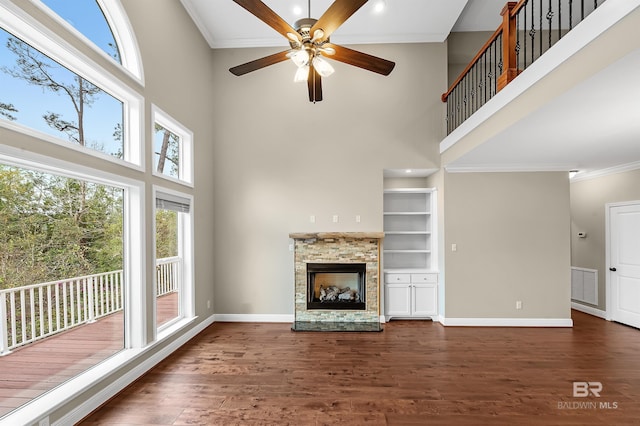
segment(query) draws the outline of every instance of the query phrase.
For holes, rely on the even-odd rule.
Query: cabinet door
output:
[[[385,304],[386,306],[385,313],[386,317],[397,316],[407,317],[411,315],[411,284],[385,284]]]
[[[433,284],[412,284],[412,314],[415,316],[432,316],[437,314],[437,287]]]

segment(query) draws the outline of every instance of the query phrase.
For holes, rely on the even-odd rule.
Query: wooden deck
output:
[[[82,325],[67,331],[17,349],[8,355],[0,357],[0,417],[5,414],[33,399],[118,352],[123,348],[124,337],[123,316],[121,311],[98,320],[94,323]],[[157,298],[157,320],[160,324],[177,315],[177,292]]]
[[[292,332],[289,324],[215,323],[209,327],[86,419],[84,425],[423,425],[575,425],[637,425],[640,417],[640,330],[573,311],[574,328],[515,328],[445,327],[429,321],[391,321],[382,333]],[[604,386],[599,397],[573,397],[573,381],[599,381]]]

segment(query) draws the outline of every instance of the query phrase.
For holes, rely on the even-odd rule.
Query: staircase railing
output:
[[[455,129],[549,49],[568,32],[606,0],[521,0],[517,2],[508,2],[500,13],[503,19],[502,23],[450,87],[442,96],[442,101],[447,103],[447,135]]]

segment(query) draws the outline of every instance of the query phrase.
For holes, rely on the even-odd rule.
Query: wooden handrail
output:
[[[441,95],[442,102],[446,102],[448,97],[455,88],[469,71],[473,67],[486,51],[489,47],[502,32],[502,26],[500,26],[492,35],[486,43],[482,47],[472,60],[445,93]]]
[[[498,80],[498,90],[512,80],[517,74],[516,66],[515,47],[516,24],[515,17],[517,13],[525,4],[529,0],[521,0],[518,2],[507,2],[503,8],[500,14],[503,18],[503,22],[495,31],[492,35],[448,89],[441,97],[442,102],[446,102],[449,95],[484,54],[487,50],[500,34],[503,34],[503,63],[507,64],[504,69]],[[503,80],[505,81],[502,86],[500,85]]]

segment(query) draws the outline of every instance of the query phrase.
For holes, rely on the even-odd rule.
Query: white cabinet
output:
[[[437,316],[437,295],[438,275],[435,269],[437,265],[436,218],[436,190],[427,188],[405,188],[401,189],[385,189],[384,194],[384,227],[385,237],[383,245],[384,291],[385,303],[385,316],[387,320],[391,318],[432,318]]]
[[[420,273],[416,274],[406,273],[385,273],[385,313],[386,321],[393,317],[400,318],[429,318],[437,315],[437,273]]]

